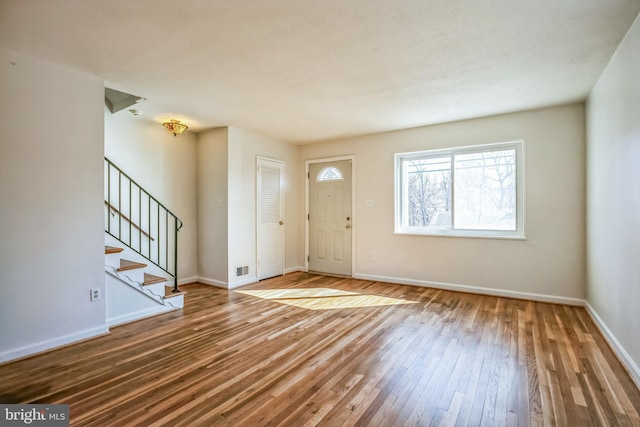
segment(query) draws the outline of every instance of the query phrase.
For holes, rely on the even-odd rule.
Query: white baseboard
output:
[[[198,282],[207,285],[229,290],[233,289],[249,284],[254,283],[258,281],[256,275],[247,276],[242,279],[231,282],[225,282],[213,279],[202,277],[198,277]]]
[[[223,289],[228,289],[228,285],[227,282],[217,280],[204,277],[197,277],[197,281],[198,283],[207,285],[212,286]]]
[[[258,282],[257,276],[253,275],[249,276],[247,276],[242,278],[242,279],[231,282],[228,283],[228,288],[229,290],[237,288],[246,285]]]
[[[178,309],[167,306],[156,306],[150,308],[131,313],[125,315],[117,316],[111,319],[107,319],[107,324],[111,327],[122,325],[128,323],[171,311]]]
[[[189,282],[184,283],[192,283],[196,282],[207,285],[212,286],[223,289],[234,289],[238,287],[253,283],[258,282],[257,276],[253,275],[254,276],[248,276],[242,280],[235,281],[230,283],[201,276],[182,280],[189,280]],[[286,274],[298,271],[305,271],[304,267],[294,267],[285,269],[284,274]],[[180,280],[178,284],[182,284]]]
[[[366,280],[418,286],[454,291],[495,296],[536,301],[578,306],[584,306],[586,302],[582,299],[550,295],[524,292],[482,287],[421,280],[362,274],[354,274],[354,278]]]
[[[181,285],[190,284],[198,282],[199,278],[200,277],[194,276],[192,277],[191,277],[180,279],[179,278],[178,283],[179,287]]]
[[[81,341],[104,335],[109,333],[109,329],[107,325],[97,327],[65,335],[59,337],[13,349],[0,353],[0,363],[6,362],[26,357],[33,356],[40,353]]]
[[[640,369],[615,336],[595,310],[589,303],[588,301],[585,301],[585,307],[587,312],[590,316],[596,326],[599,330],[622,364],[629,374],[636,386],[640,389]]]

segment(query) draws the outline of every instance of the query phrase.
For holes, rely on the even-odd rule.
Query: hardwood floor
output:
[[[0,367],[0,403],[70,403],[72,425],[121,426],[129,425],[334,426],[352,425],[391,426],[476,426],[481,425],[640,426],[640,393],[582,308],[300,273],[294,273],[229,292],[201,285],[184,286],[188,293],[185,309],[115,328],[109,335]]]

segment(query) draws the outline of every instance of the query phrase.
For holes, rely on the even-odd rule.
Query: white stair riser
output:
[[[105,254],[105,265],[110,267],[119,268],[120,265],[121,253],[113,253],[109,254]]]
[[[135,269],[127,270],[123,271],[119,271],[118,274],[121,276],[127,277],[130,280],[134,282],[140,283],[140,284],[144,282],[144,268],[137,268]]]
[[[184,306],[184,294],[180,294],[180,295],[169,298],[168,297],[165,301],[169,304],[173,306],[173,307],[182,309]]]
[[[152,293],[159,296],[164,297],[165,287],[164,282],[159,282],[161,283],[157,283],[149,285],[144,285],[143,288],[144,290]]]
[[[166,273],[112,237],[105,233],[105,245],[122,248],[123,252],[105,254],[106,287],[107,313],[109,326],[120,324],[184,307],[184,295],[180,294],[169,298],[164,298],[165,290],[173,290],[173,278],[169,278]],[[146,264],[147,267],[121,271],[116,271],[120,266],[120,259]],[[147,285],[143,285],[145,272],[157,276],[166,277],[167,281]]]
[[[167,277],[169,281],[173,279],[164,271],[139,254],[132,250],[112,236],[106,233],[105,234],[105,245],[109,246],[118,247],[124,250],[119,254],[121,258],[141,263],[147,264],[145,270],[147,273],[162,277]],[[119,262],[117,266],[119,268]]]

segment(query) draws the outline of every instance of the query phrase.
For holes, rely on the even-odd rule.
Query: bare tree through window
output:
[[[518,231],[517,207],[519,202],[517,195],[518,175],[517,166],[518,146],[514,144],[496,144],[495,148],[476,147],[429,152],[398,155],[401,180],[401,227],[429,230],[477,230]]]
[[[451,165],[450,156],[445,157],[420,159],[406,161],[405,165],[408,176],[408,226],[425,227],[431,225],[449,227],[450,223],[451,187]]]
[[[515,230],[516,181],[515,168],[515,150],[501,150],[458,155],[454,155],[455,197],[455,214],[454,223],[456,228],[473,229],[494,229]]]

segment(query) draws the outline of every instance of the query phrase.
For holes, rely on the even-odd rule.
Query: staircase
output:
[[[153,274],[148,272],[150,268],[148,264],[123,258],[124,248],[105,245],[105,297],[107,312],[107,322],[109,327],[184,308],[184,291],[172,292],[173,286],[168,286],[171,279]]]
[[[178,257],[177,253],[178,233],[183,223],[169,210],[109,160],[105,158],[105,298],[108,325],[113,326],[183,308],[185,293],[178,289],[177,266]]]

